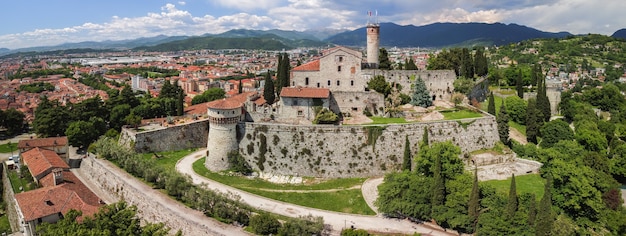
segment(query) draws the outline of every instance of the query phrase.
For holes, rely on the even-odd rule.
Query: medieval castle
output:
[[[324,107],[338,114],[362,114],[365,109],[382,113],[386,107],[383,95],[367,89],[367,82],[376,75],[383,75],[387,81],[401,85],[403,93],[410,94],[415,78],[423,78],[433,100],[450,100],[454,90],[453,83],[457,75],[451,70],[423,71],[403,70],[378,70],[379,37],[380,25],[368,22],[367,29],[367,57],[365,61],[360,51],[340,46],[325,51],[318,59],[292,69],[290,79],[291,86],[282,88],[279,101],[272,106],[267,106],[261,95],[255,92],[244,93],[225,99],[213,101],[206,104],[207,119],[167,128],[141,132],[123,129],[120,143],[133,144],[136,151],[158,151],[191,147],[207,147],[206,167],[212,171],[224,171],[230,166],[226,154],[237,150],[256,171],[282,175],[294,175],[318,177],[362,177],[380,175],[400,167],[405,136],[409,138],[413,152],[417,152],[419,142],[425,129],[429,132],[431,141],[451,141],[460,146],[464,153],[491,147],[499,140],[495,118],[487,113],[479,118],[450,121],[436,121],[378,126],[362,125],[311,125],[314,115],[314,107]]]

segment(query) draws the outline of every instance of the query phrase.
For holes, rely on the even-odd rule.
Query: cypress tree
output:
[[[509,193],[509,197],[506,210],[507,212],[507,216],[511,219],[512,219],[517,211],[518,207],[518,197],[516,191],[516,187],[515,176],[513,173],[512,176]]]
[[[528,218],[527,220],[528,226],[532,227],[534,226],[537,213],[536,204],[536,199],[534,194],[531,194],[529,201],[528,212]]]
[[[285,53],[282,58],[281,68],[282,72],[283,75],[281,80],[282,86],[283,87],[289,87],[290,85],[289,70],[290,72],[290,62],[289,55]]]
[[[548,173],[546,184],[544,188],[544,194],[540,202],[537,214],[536,223],[536,228],[535,232],[537,236],[550,235],[553,225],[555,219],[552,213],[551,190],[552,186],[552,176]]]
[[[238,91],[238,92],[240,95],[243,91],[243,87],[242,80],[239,80]]]
[[[429,129],[427,125],[424,129],[422,140],[420,144],[420,148],[425,147],[423,146],[428,146],[429,144],[429,133],[428,135]]]
[[[178,86],[176,86],[177,88],[177,99],[176,108],[177,116],[182,116],[184,113],[184,102],[185,94],[182,88]]]
[[[265,79],[265,83],[263,96],[266,101],[267,104],[271,105],[274,103],[275,99],[274,81],[273,80],[271,77],[271,73],[269,70],[266,74]]]
[[[402,170],[409,170],[410,172],[412,164],[411,159],[410,143],[407,135],[406,137],[405,135],[405,144],[403,160]]]
[[[547,122],[550,120],[551,114],[550,102],[548,96],[547,98],[547,93],[546,88],[545,79],[541,79],[537,82],[542,86],[538,86],[537,101],[538,102],[537,107],[542,115],[543,119],[543,122]]]
[[[468,215],[469,215],[473,230],[476,231],[476,226],[478,221],[479,213],[479,190],[477,174],[477,169],[475,166],[474,175],[474,179],[471,194],[470,192],[470,197],[468,205]]]
[[[283,64],[284,62],[283,57],[284,57],[283,53],[279,53],[277,61],[278,59],[276,78],[276,83],[274,84],[275,88],[275,92],[276,94],[280,94],[281,91],[284,83],[283,81],[285,76],[283,68],[284,67]]]
[[[493,92],[491,92],[489,97],[488,112],[489,114],[496,115],[495,102],[495,98],[493,94]]]
[[[380,48],[379,51],[379,63],[378,68],[382,70],[390,70],[391,68],[391,64],[390,59],[389,59],[387,50],[384,48]]]
[[[484,76],[488,74],[488,64],[487,59],[482,48],[478,48],[475,53],[474,58],[474,69],[477,76]]]
[[[523,98],[524,91],[523,86],[523,80],[521,68],[520,70],[519,68],[516,80],[516,85],[517,95],[521,98]]]
[[[501,142],[508,146],[509,143],[509,125],[508,127],[509,118],[504,105],[504,99],[503,101],[500,110],[496,119],[498,131],[500,138]]]
[[[539,131],[540,126],[539,128],[537,121],[538,111],[536,107],[537,103],[537,101],[535,98],[531,98],[528,100],[528,104],[526,112],[526,129],[527,141],[533,143],[537,144],[537,138]]]
[[[442,172],[442,167],[441,158],[439,154],[435,159],[433,175],[433,182],[431,188],[432,198],[431,203],[433,207],[431,208],[433,209],[437,206],[443,205],[445,201],[445,183]]]

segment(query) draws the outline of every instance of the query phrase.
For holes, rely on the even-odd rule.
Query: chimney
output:
[[[57,168],[51,171],[53,172],[54,185],[58,185],[64,182],[63,177],[63,170],[61,168]]]

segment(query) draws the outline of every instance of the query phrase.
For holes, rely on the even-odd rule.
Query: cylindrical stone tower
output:
[[[377,23],[368,23],[366,28],[367,30],[367,62],[370,68],[378,68],[379,60],[379,41],[380,25]]]
[[[226,99],[222,99],[208,103],[209,130],[207,148],[207,157],[205,161],[205,166],[211,171],[217,172],[225,170],[229,168],[229,163],[226,155],[231,151],[238,150],[238,146],[236,130],[237,123],[239,122],[243,113],[243,104],[240,102]]]

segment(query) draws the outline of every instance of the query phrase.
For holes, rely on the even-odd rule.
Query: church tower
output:
[[[369,68],[378,68],[379,60],[379,40],[380,26],[377,19],[377,12],[376,15],[376,19],[373,24],[369,19],[366,27],[367,33],[367,63]],[[371,12],[368,12],[369,17],[371,18]]]
[[[228,157],[227,156],[229,152],[238,150],[238,144],[237,140],[236,127],[242,116],[243,112],[243,104],[238,101],[223,99],[208,103],[209,130],[207,148],[207,156],[205,162],[205,167],[211,171],[217,172],[227,170],[229,167]]]

